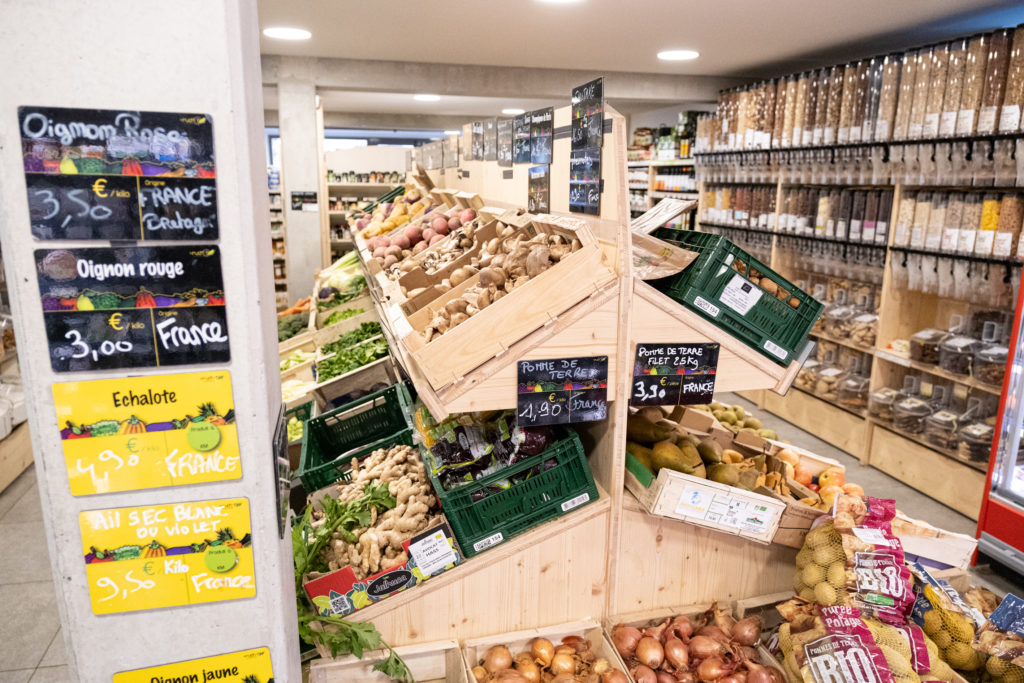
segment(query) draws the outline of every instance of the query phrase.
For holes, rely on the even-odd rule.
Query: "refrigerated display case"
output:
[[[979,552],[1019,573],[1024,573],[1024,449],[1021,444],[1024,438],[1024,341],[1022,337],[1022,303],[1024,299],[1024,287],[1018,295],[1006,368],[995,429],[995,439],[992,445],[985,490],[977,531]]]

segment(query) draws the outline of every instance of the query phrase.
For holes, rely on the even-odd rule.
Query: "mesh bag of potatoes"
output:
[[[984,668],[987,656],[974,650],[972,644],[977,626],[985,619],[978,611],[965,604],[955,589],[946,582],[934,579],[925,568],[918,564],[911,564],[919,587],[912,613],[912,620],[921,626],[926,636],[929,652],[933,651],[950,667],[963,672],[981,672]]]
[[[976,631],[972,644],[975,649],[986,657],[984,667],[987,674],[997,683],[1024,683],[1024,624],[1024,600],[1012,594],[1008,594]]]

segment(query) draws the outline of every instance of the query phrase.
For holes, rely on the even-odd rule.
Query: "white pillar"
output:
[[[314,274],[322,266],[321,243],[321,226],[319,212],[299,211],[292,210],[290,201],[292,192],[318,192],[320,188],[316,115],[316,89],[311,70],[311,60],[291,59],[282,71],[278,87],[278,108],[282,169],[286,223],[286,270],[290,302],[309,295],[312,290]],[[320,197],[322,203],[327,197]],[[326,210],[321,204],[320,211]]]
[[[29,419],[58,606],[73,679],[93,683],[111,680],[113,673],[253,648],[269,647],[277,681],[299,681],[294,589],[289,538],[279,539],[271,439],[280,404],[272,272],[262,130],[263,122],[256,4],[247,0],[177,0],[171,3],[142,3],[131,0],[84,3],[71,0],[5,0],[0,15],[0,93],[0,233],[19,339],[19,353],[26,385]],[[66,243],[40,243],[31,238],[17,114],[20,105],[199,113],[211,116],[216,154],[221,263],[226,294],[231,360],[224,364],[55,374],[51,368],[32,250]],[[51,389],[52,383],[219,368],[231,370],[243,477],[232,481],[75,497],[71,495]],[[93,613],[82,555],[78,513],[87,510],[243,497],[249,499],[257,591],[254,598],[98,616]]]

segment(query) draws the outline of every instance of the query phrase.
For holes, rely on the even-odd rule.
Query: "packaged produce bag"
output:
[[[1024,600],[1012,594],[1008,594],[975,633],[972,644],[978,653],[986,657],[985,670],[998,683],[1024,683],[1024,623]]]
[[[912,611],[912,620],[921,627],[928,638],[934,645],[941,659],[954,669],[967,672],[976,671],[985,665],[986,656],[974,650],[972,645],[977,627],[984,622],[984,617],[976,610],[967,605],[956,590],[945,581],[935,579],[923,566],[913,562],[911,566],[919,584],[918,596]]]

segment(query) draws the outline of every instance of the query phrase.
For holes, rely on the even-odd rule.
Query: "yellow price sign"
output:
[[[52,391],[72,495],[85,495],[239,479],[242,474],[230,374],[227,370],[99,380],[53,384]],[[113,313],[108,323],[113,327],[123,324],[118,313]]]
[[[258,648],[141,669],[114,674],[112,683],[153,683],[157,681],[176,681],[202,683],[215,680],[227,683],[270,683],[274,681],[269,648]]]
[[[150,506],[93,510],[80,513],[79,519],[89,591],[94,613],[104,614],[253,597],[256,591],[248,499],[240,498]]]

